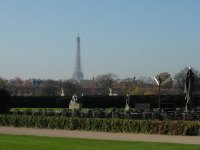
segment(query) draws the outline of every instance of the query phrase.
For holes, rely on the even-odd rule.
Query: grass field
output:
[[[45,137],[30,136],[26,136],[8,135],[0,134],[0,150],[53,150],[133,150],[131,149],[138,150],[169,150],[198,150],[200,149],[200,145],[194,145],[174,144],[157,143],[139,142],[117,141],[96,140],[84,139],[65,138]]]

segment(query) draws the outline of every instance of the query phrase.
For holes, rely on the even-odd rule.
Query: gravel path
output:
[[[0,134],[5,134],[24,135],[31,135],[40,136],[59,137],[79,138],[95,139],[110,140],[130,141],[137,141],[156,142],[172,143],[191,144],[200,144],[200,136],[174,136],[162,135],[146,134],[142,134],[122,133],[114,133],[102,132],[84,131],[64,130],[41,129],[31,128],[24,128],[8,127],[4,127],[0,126]]]

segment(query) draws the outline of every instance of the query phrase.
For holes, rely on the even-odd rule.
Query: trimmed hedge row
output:
[[[71,96],[60,97],[50,96],[14,96],[12,97],[11,98],[11,107],[14,108],[26,107],[29,108],[68,108],[71,98]],[[97,96],[87,96],[79,97],[79,101],[83,102],[82,103],[83,108],[108,108],[112,107],[119,108],[124,108],[126,104],[126,96],[101,96],[95,95]],[[133,109],[135,107],[135,103],[150,103],[151,107],[151,109],[158,107],[158,96],[156,95],[131,95],[130,98],[130,105]],[[185,107],[185,96],[183,95],[162,95],[161,98],[161,107],[163,108],[167,106],[163,105],[164,104],[173,104],[174,108],[180,108]],[[194,103],[192,104],[195,106],[200,106],[200,95],[194,95],[192,99],[193,99]]]
[[[69,107],[69,105],[71,98],[70,96],[61,97],[51,96],[12,96],[11,99],[11,107],[14,108],[26,107],[29,108],[65,108]]]
[[[6,113],[10,111],[10,105],[9,107],[10,103],[10,96],[7,90],[3,89],[0,89],[0,113]]]
[[[109,96],[95,95],[93,96],[84,96],[81,98],[83,108],[108,108],[112,107],[119,108],[124,108],[126,104],[126,101],[127,97],[125,96]],[[138,103],[149,103],[151,107],[151,109],[159,107],[158,106],[158,95],[131,95],[129,99],[129,103],[131,108],[135,108],[135,104]],[[186,103],[185,99],[185,95],[161,95],[161,108],[165,108],[168,107],[164,105],[169,104],[173,104],[171,105],[175,108],[181,108],[185,107],[185,103]],[[200,95],[193,95],[192,99],[193,101],[193,106],[200,106]]]
[[[80,118],[74,117],[52,116],[37,116],[15,115],[0,115],[0,126],[4,126],[25,127],[44,128],[57,129],[80,130],[100,131],[113,132],[139,133],[163,134],[170,135],[200,135],[200,121],[164,121],[142,120],[121,119],[117,119],[93,118]]]

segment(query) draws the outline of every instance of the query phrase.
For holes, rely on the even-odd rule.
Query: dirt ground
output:
[[[122,133],[114,133],[102,132],[84,131],[64,130],[41,129],[33,128],[24,128],[8,127],[4,127],[0,126],[0,134],[4,134],[23,135],[31,135],[40,136],[59,137],[79,138],[95,139],[110,140],[130,141],[138,141],[155,142],[172,143],[191,144],[200,144],[200,136],[174,136],[164,135],[146,134],[142,134]]]

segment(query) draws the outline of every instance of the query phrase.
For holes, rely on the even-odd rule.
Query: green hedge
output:
[[[71,97],[69,96],[62,97],[50,96],[12,96],[11,99],[11,107],[14,108],[21,108],[19,107],[25,108],[23,107],[30,108],[67,108],[69,105],[69,101],[70,103]]]
[[[19,107],[25,108],[23,107],[30,108],[68,108],[69,106],[70,101],[72,97],[70,96],[59,97],[53,96],[12,96],[11,99],[11,107],[14,108],[21,108]],[[119,108],[124,108],[126,104],[126,96],[108,96],[96,95],[92,96],[89,95],[81,97],[79,99],[82,103],[83,108],[108,108],[112,107]],[[170,104],[170,106],[174,106],[174,108],[180,108],[185,107],[185,95],[161,95],[161,108],[163,108],[167,107],[166,104]],[[130,101],[130,105],[133,109],[135,107],[135,103],[150,103],[151,107],[151,109],[158,107],[158,95],[131,95],[130,98],[129,103]],[[193,105],[196,106],[200,106],[200,95],[193,95]]]
[[[10,96],[7,90],[3,89],[0,89],[0,113],[6,113],[10,111]]]
[[[166,121],[144,120],[139,120],[123,119],[119,119],[85,118],[68,117],[56,116],[35,116],[15,115],[0,115],[0,126],[4,126],[25,127],[44,128],[57,129],[80,130],[100,131],[113,132],[137,133],[147,133],[156,134],[177,135],[200,135],[200,121]]]

